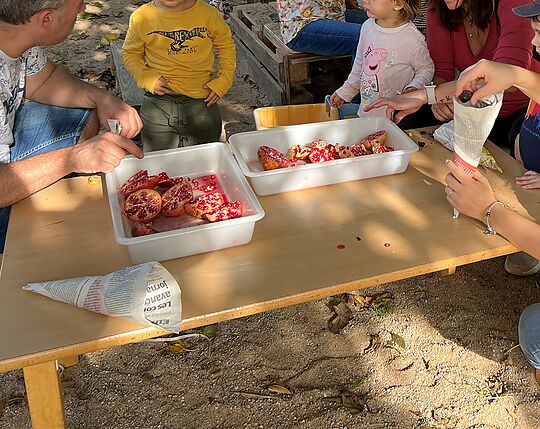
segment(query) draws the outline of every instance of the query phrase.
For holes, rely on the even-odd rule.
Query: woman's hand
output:
[[[386,106],[386,116],[397,124],[406,116],[419,110],[421,106],[427,102],[427,97],[425,89],[415,91],[389,98],[380,98],[373,102],[367,105],[364,109],[365,112],[381,107]]]
[[[483,174],[476,170],[472,177],[468,175],[456,164],[448,159],[446,163],[451,172],[446,176],[445,181],[447,185],[445,189],[446,197],[450,204],[460,212],[466,215],[477,219],[481,221],[485,221],[485,213],[489,206],[496,200],[487,178]]]
[[[345,105],[345,100],[340,97],[337,93],[338,92],[335,92],[331,95],[330,100],[330,101],[333,107],[335,107],[339,108],[343,106],[344,103]]]
[[[453,103],[439,103],[432,105],[431,109],[435,118],[442,122],[447,122],[453,119],[454,115],[453,108]]]
[[[540,174],[534,171],[530,170],[525,172],[523,176],[516,177],[516,183],[520,186],[525,189],[536,189],[540,188]]]
[[[217,102],[220,98],[220,96],[216,93],[213,91],[211,91],[207,98],[203,101],[206,103],[207,103],[207,107],[209,107]]]
[[[504,91],[518,83],[520,68],[516,66],[494,62],[483,59],[464,70],[457,81],[455,95],[458,96],[465,90],[473,92],[471,103],[475,105],[477,101],[487,96]]]

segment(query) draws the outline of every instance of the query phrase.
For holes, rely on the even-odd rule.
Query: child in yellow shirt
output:
[[[231,87],[236,66],[236,52],[230,29],[217,9],[200,0],[155,0],[140,7],[131,15],[128,32],[123,47],[123,60],[138,86],[146,90],[140,113],[143,122],[142,139],[144,151],[167,149],[215,141],[219,141],[222,126],[220,112],[216,103]],[[217,52],[218,64],[217,72],[214,72],[214,48]]]

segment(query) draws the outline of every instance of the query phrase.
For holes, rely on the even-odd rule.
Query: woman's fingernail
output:
[[[446,164],[449,164],[450,162],[449,158],[448,160],[447,158],[445,161]]]

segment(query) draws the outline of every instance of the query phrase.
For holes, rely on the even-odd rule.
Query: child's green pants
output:
[[[162,96],[146,93],[144,97],[140,112],[143,123],[142,140],[144,152],[182,147],[211,142],[219,141],[222,127],[220,112],[217,103],[207,107],[203,99],[195,99],[184,95],[168,94]]]

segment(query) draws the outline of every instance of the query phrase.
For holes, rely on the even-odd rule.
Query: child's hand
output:
[[[340,97],[337,93],[338,92],[335,92],[331,95],[330,100],[330,101],[333,107],[342,107],[345,102],[345,100]]]
[[[211,91],[207,98],[203,101],[207,103],[207,107],[209,107],[217,102],[220,98],[220,96],[213,91]]]
[[[540,188],[540,174],[534,171],[530,170],[525,172],[523,176],[516,177],[516,183],[520,186],[525,189],[535,189]]]
[[[165,78],[161,77],[160,77],[156,84],[154,88],[154,94],[161,95],[173,93],[173,90],[169,87],[169,83],[168,82]]]

